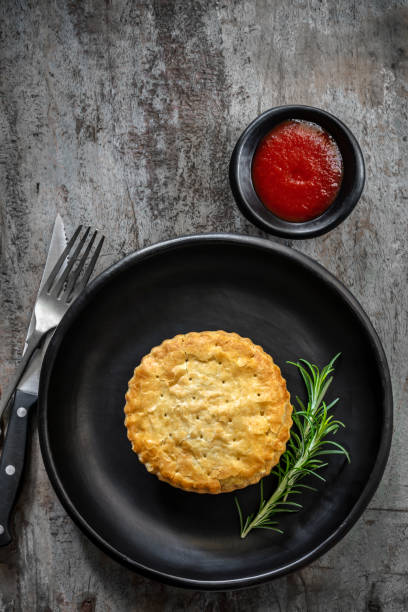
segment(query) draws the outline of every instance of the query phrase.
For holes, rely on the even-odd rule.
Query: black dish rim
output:
[[[365,182],[365,167],[364,158],[359,144],[352,132],[339,118],[325,110],[307,105],[282,105],[267,110],[254,119],[243,131],[234,148],[231,157],[229,167],[229,179],[231,190],[237,205],[242,214],[252,223],[265,232],[287,239],[306,239],[322,235],[330,231],[336,227],[349,216],[357,204],[363,191]],[[276,216],[262,204],[266,218],[261,217],[252,203],[248,201],[243,192],[240,171],[240,155],[247,141],[255,131],[264,123],[269,123],[274,116],[278,117],[276,125],[289,118],[313,121],[318,124],[321,118],[335,126],[347,139],[355,157],[355,165],[356,177],[351,196],[347,198],[347,205],[335,210],[330,207],[318,217],[305,222],[296,223],[285,221]],[[253,189],[255,199],[260,202],[258,197]],[[310,114],[308,118],[302,117],[304,113]],[[265,135],[271,128],[270,127],[265,131]],[[283,114],[288,116],[279,118]]]
[[[362,306],[346,287],[321,265],[307,256],[289,247],[262,238],[224,233],[222,234],[201,234],[181,237],[161,242],[132,253],[107,269],[91,282],[68,310],[55,332],[49,344],[45,357],[41,374],[38,405],[39,409],[39,438],[44,464],[52,485],[60,501],[70,517],[89,539],[112,558],[131,569],[146,576],[174,586],[198,590],[221,591],[247,588],[259,584],[301,568],[314,560],[333,546],[348,532],[362,514],[379,485],[387,463],[391,445],[393,421],[393,404],[391,380],[386,356],[378,336]],[[367,333],[382,378],[381,382],[384,393],[384,423],[376,462],[364,489],[350,513],[337,529],[317,547],[294,562],[262,574],[231,580],[196,580],[170,574],[147,567],[121,553],[102,538],[80,514],[66,492],[58,474],[53,458],[49,438],[47,414],[48,409],[47,397],[53,366],[58,354],[59,348],[72,322],[78,317],[85,306],[116,274],[158,253],[182,247],[193,243],[209,245],[213,243],[237,243],[255,248],[272,250],[292,259],[302,266],[306,268],[340,294],[348,306],[356,315]]]

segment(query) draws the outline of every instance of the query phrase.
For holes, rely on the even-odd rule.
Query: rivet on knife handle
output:
[[[2,452],[0,460],[0,546],[4,546],[10,543],[12,539],[10,529],[10,521],[12,510],[15,504],[20,484],[24,466],[26,453],[28,426],[28,422],[31,410],[37,399],[37,395],[33,395],[17,390],[14,399],[10,412],[10,417]]]

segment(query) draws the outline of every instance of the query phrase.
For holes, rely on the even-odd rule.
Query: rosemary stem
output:
[[[241,533],[241,538],[244,539],[248,534],[256,525],[263,516],[267,514],[269,510],[279,498],[285,489],[291,474],[289,472],[283,479],[273,494],[264,507]]]
[[[315,442],[314,439],[307,452],[301,455],[301,456],[290,471],[284,477],[271,497],[263,508],[241,533],[241,539],[245,538],[252,529],[261,522],[263,517],[269,514],[270,510],[279,499],[286,489],[289,483],[292,485],[296,478],[294,478],[298,470],[305,462],[314,448]],[[287,493],[284,498],[286,502]],[[293,482],[291,482],[292,478]]]
[[[291,486],[296,482],[298,470],[307,462],[310,455],[312,455],[315,447],[318,442],[318,436],[314,435],[308,447],[301,455],[292,468],[281,481],[277,488],[263,508],[242,532],[241,535],[241,539],[245,538],[252,529],[261,522],[263,517],[269,514],[271,509],[279,499],[286,489],[287,491],[282,500],[286,501]]]

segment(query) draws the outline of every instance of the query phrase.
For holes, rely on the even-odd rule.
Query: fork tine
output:
[[[90,227],[88,227],[85,232],[83,236],[79,242],[64,271],[53,290],[54,294],[58,297],[64,288],[64,284],[74,264],[77,260],[85,242],[90,231]]]
[[[97,230],[95,230],[85,250],[77,267],[73,273],[70,277],[68,285],[65,292],[68,297],[69,298],[73,292],[75,285],[80,274],[85,264],[89,254],[94,242],[97,235]]]
[[[75,292],[73,293],[73,297],[76,297],[80,292],[86,286],[95,266],[104,242],[105,236],[102,236],[97,246],[90,262],[85,272],[84,276]]]
[[[72,237],[69,241],[66,247],[61,255],[58,259],[48,278],[45,289],[49,293],[53,285],[54,281],[62,266],[67,256],[71,250],[83,226],[81,224],[77,229]]]

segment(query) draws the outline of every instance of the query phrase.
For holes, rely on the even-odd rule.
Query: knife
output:
[[[11,543],[10,522],[11,513],[15,503],[23,472],[25,460],[30,415],[37,400],[40,374],[43,358],[52,333],[50,332],[43,343],[42,348],[37,349],[19,382],[13,399],[9,406],[9,420],[0,461],[0,547]],[[47,258],[40,285],[40,290],[66,245],[65,231],[61,217],[57,215],[54,226]],[[35,327],[35,318],[32,314],[27,334],[26,343]]]

